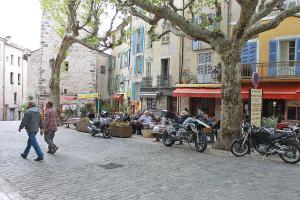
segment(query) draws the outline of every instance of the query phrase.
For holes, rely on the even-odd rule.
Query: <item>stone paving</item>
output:
[[[199,153],[194,150],[190,150],[187,145],[182,146],[176,145],[170,148],[165,147],[162,143],[153,143],[151,139],[145,139],[138,136],[123,139],[117,138],[107,139],[91,137],[89,134],[77,132],[71,129],[60,128],[56,138],[56,143],[60,147],[56,155],[45,155],[45,160],[41,162],[32,161],[36,156],[33,149],[26,160],[20,159],[20,154],[25,148],[27,137],[25,132],[17,133],[18,122],[0,122],[0,182],[9,186],[0,188],[0,199],[21,199],[21,196],[27,199],[100,199],[121,200],[125,199],[136,200],[152,200],[211,199],[233,200],[238,199],[257,200],[264,199],[279,199],[300,200],[300,165],[287,164],[277,159],[263,159],[259,156],[248,156],[241,158],[234,157],[228,153],[208,149],[205,153]],[[38,139],[44,152],[47,148],[45,143],[39,135]]]

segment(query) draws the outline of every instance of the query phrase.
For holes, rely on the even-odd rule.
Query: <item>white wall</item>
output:
[[[3,119],[3,105],[4,107],[3,102],[3,87],[4,87],[3,83],[4,79],[3,81],[4,64],[5,61],[4,56],[5,58],[4,53],[4,42],[0,37],[0,121],[4,120]]]

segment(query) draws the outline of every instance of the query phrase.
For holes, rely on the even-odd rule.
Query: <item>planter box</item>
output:
[[[76,123],[76,130],[80,132],[89,132],[87,128],[88,127],[90,123],[88,122],[80,122],[80,121]]]
[[[143,129],[142,132],[143,137],[146,138],[152,138],[153,137],[152,134],[152,130],[150,129]]]
[[[111,130],[112,136],[117,137],[124,138],[128,138],[132,136],[132,128],[130,127],[124,127],[110,126]]]

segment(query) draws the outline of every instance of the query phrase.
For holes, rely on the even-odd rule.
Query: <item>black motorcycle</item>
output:
[[[202,133],[203,128],[208,128],[209,126],[203,122],[199,120],[189,117],[183,123],[183,124],[172,123],[170,119],[168,119],[165,123],[165,131],[162,137],[163,144],[168,147],[171,147],[175,142],[176,141],[187,142],[188,144],[193,143],[195,144],[195,147],[198,152],[204,152],[207,147],[207,143],[208,143],[206,135]]]
[[[269,129],[252,127],[248,124],[244,124],[242,130],[242,138],[234,141],[231,146],[231,152],[236,156],[243,156],[251,153],[251,151],[255,150],[261,154],[265,156],[274,155],[279,155],[282,160],[288,163],[294,164],[300,162],[300,146],[299,141],[294,132],[287,132],[279,134]]]

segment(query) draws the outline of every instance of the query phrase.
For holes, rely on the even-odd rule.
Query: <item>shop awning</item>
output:
[[[174,91],[173,92],[173,96],[178,97],[194,97],[211,98],[221,98],[221,89],[219,88],[178,88]]]
[[[123,95],[116,95],[112,97],[114,98],[113,99],[116,101],[121,101],[119,100],[123,99]]]
[[[296,100],[300,100],[300,86],[295,85],[291,84],[278,84],[274,85],[263,85],[258,87],[258,89],[263,89],[263,99],[279,99]],[[174,91],[173,92],[173,96],[178,97],[190,97],[211,98],[221,98],[221,89],[219,88],[178,88]],[[242,98],[244,99],[248,99],[249,97],[249,90],[252,86],[242,86],[241,90]]]
[[[139,96],[141,97],[148,98],[156,98],[159,93],[157,92],[140,92]]]

